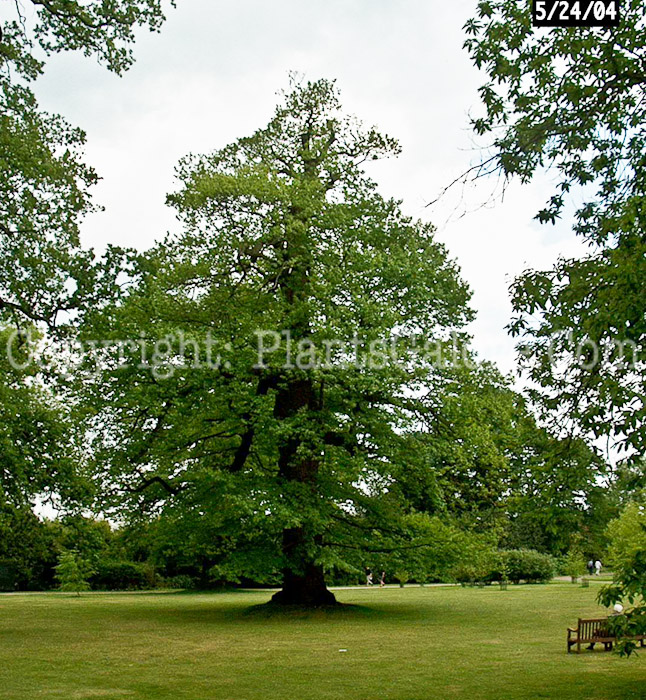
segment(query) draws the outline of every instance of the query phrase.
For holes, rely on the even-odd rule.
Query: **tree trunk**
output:
[[[313,551],[322,545],[322,537],[315,533],[309,532],[306,526],[302,526],[283,529],[282,540],[282,550],[285,562],[283,573],[282,590],[273,596],[272,601],[279,604],[315,607],[337,604],[335,597],[326,587],[323,568],[314,561]],[[319,460],[311,456],[298,456],[298,450],[302,441],[295,436],[287,437],[279,449],[279,470],[281,478],[288,482],[296,482],[310,485],[311,489],[315,491],[319,464]],[[286,382],[277,392],[274,414],[277,419],[288,419],[301,410],[320,410],[320,398],[316,396],[311,378],[307,377]]]
[[[307,543],[303,528],[291,528],[283,530],[283,552],[289,564],[283,570],[283,577],[282,590],[272,597],[272,602],[287,605],[299,605],[311,607],[317,607],[337,604],[335,597],[326,587],[323,570],[321,566],[305,559],[297,563]]]
[[[316,552],[322,545],[322,536],[309,528],[306,522],[298,526],[284,529],[282,535],[282,550],[284,561],[282,590],[271,598],[273,602],[288,605],[301,605],[313,607],[336,604],[336,599],[326,586],[322,566],[316,564]],[[281,279],[280,284],[285,301],[298,312],[292,320],[291,330],[293,339],[298,340],[309,337],[310,325],[302,305],[310,296],[309,281],[311,262],[311,251],[308,237],[309,215],[299,202],[293,202],[285,225],[287,248],[284,252],[285,262],[291,261],[290,271]],[[315,412],[322,410],[322,386],[317,393],[310,373],[304,373],[300,377],[295,376],[279,384],[274,407],[274,418],[288,422],[301,411]],[[297,433],[286,436],[279,448],[279,475],[287,484],[295,482],[309,486],[312,493],[316,495],[320,457],[316,454],[299,453],[303,441]],[[302,135],[304,180],[311,185],[319,180],[319,161],[310,155],[310,143],[313,135],[309,126]]]

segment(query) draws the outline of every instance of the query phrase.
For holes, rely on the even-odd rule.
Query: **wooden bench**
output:
[[[608,618],[585,619],[579,618],[577,628],[568,628],[567,633],[567,652],[571,652],[572,646],[576,645],[577,649],[577,653],[580,653],[582,644],[594,645],[598,643],[603,644],[605,650],[611,650],[617,638],[611,633],[608,627]],[[646,639],[646,635],[638,635],[629,639],[640,641],[640,645],[644,647],[644,643]]]

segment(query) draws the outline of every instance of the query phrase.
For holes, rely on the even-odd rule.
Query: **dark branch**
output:
[[[160,476],[154,476],[143,480],[138,486],[134,487],[126,486],[126,491],[133,493],[140,493],[147,489],[152,485],[157,484],[163,488],[168,494],[175,495],[186,487],[180,486],[174,486]]]

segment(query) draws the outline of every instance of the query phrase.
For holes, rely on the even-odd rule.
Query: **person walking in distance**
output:
[[[368,568],[367,570],[366,568],[366,586],[372,586],[373,584],[373,575],[372,571]]]
[[[593,559],[592,559],[588,561],[587,566],[588,572],[591,577],[594,574],[595,568],[595,563]]]
[[[597,577],[599,574],[600,576],[602,565],[601,561],[597,559],[595,562],[595,567]]]
[[[379,583],[380,587],[384,587],[385,585],[385,572],[386,571],[382,570]]]

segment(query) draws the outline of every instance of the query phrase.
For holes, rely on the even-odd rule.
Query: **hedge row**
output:
[[[501,550],[477,563],[463,564],[454,570],[454,576],[457,581],[463,583],[505,581],[516,583],[524,582],[547,582],[556,574],[556,560],[549,555],[532,550]]]

